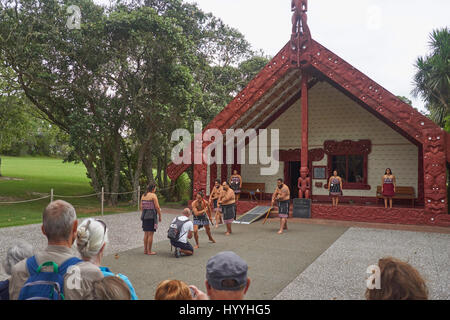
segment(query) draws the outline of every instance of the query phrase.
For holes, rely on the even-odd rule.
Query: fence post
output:
[[[54,191],[52,188],[51,191],[50,202],[53,202],[54,195]]]
[[[103,217],[104,213],[104,187],[102,187],[101,200],[101,214]]]
[[[139,213],[140,209],[140,185],[139,184],[138,189],[137,193],[138,191],[137,198],[137,209],[139,210],[137,210]]]

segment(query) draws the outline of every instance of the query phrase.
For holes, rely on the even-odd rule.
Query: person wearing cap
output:
[[[206,279],[205,284],[207,291],[207,295],[210,300],[243,300],[245,295],[247,292],[250,285],[250,278],[247,277],[248,266],[246,262],[234,252],[230,251],[225,251],[219,253],[208,260],[206,268]],[[193,289],[198,300],[202,299],[202,297],[206,297],[206,295],[194,286],[189,287]]]

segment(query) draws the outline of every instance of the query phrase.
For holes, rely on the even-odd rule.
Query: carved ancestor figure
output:
[[[309,171],[307,168],[305,171],[301,170],[300,172],[300,176],[298,179],[298,190],[299,188],[298,196],[301,200],[303,198],[307,199],[310,199],[310,197],[311,181],[309,175],[308,177]]]
[[[304,36],[304,40],[310,40],[310,32],[309,28],[307,24],[307,15],[306,13],[308,9],[308,0],[292,0],[291,5],[291,11],[293,11],[292,24],[293,24],[292,29],[292,42],[297,37],[301,35]]]

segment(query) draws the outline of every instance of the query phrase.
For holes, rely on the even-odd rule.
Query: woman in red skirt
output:
[[[385,208],[387,208],[388,199],[389,201],[390,208],[392,208],[392,198],[395,194],[396,183],[396,179],[392,172],[390,168],[387,168],[384,175],[382,179],[382,194],[384,198]]]

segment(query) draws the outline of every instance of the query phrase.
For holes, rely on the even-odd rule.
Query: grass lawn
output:
[[[86,170],[83,164],[63,163],[61,159],[38,157],[12,157],[2,156],[2,164],[1,171],[3,176],[0,180],[0,202],[18,201],[38,198],[50,194],[50,190],[54,188],[54,194],[64,196],[76,196],[87,195],[95,193],[86,175]],[[40,223],[43,210],[51,199],[44,199],[34,202],[10,205],[0,204],[0,228],[5,227],[29,224]],[[62,199],[74,204],[78,217],[96,216],[101,214],[101,204],[95,196],[81,199],[66,198]],[[113,208],[105,205],[104,214],[110,214],[124,212],[136,211],[138,207],[130,206],[128,202],[124,202]]]

